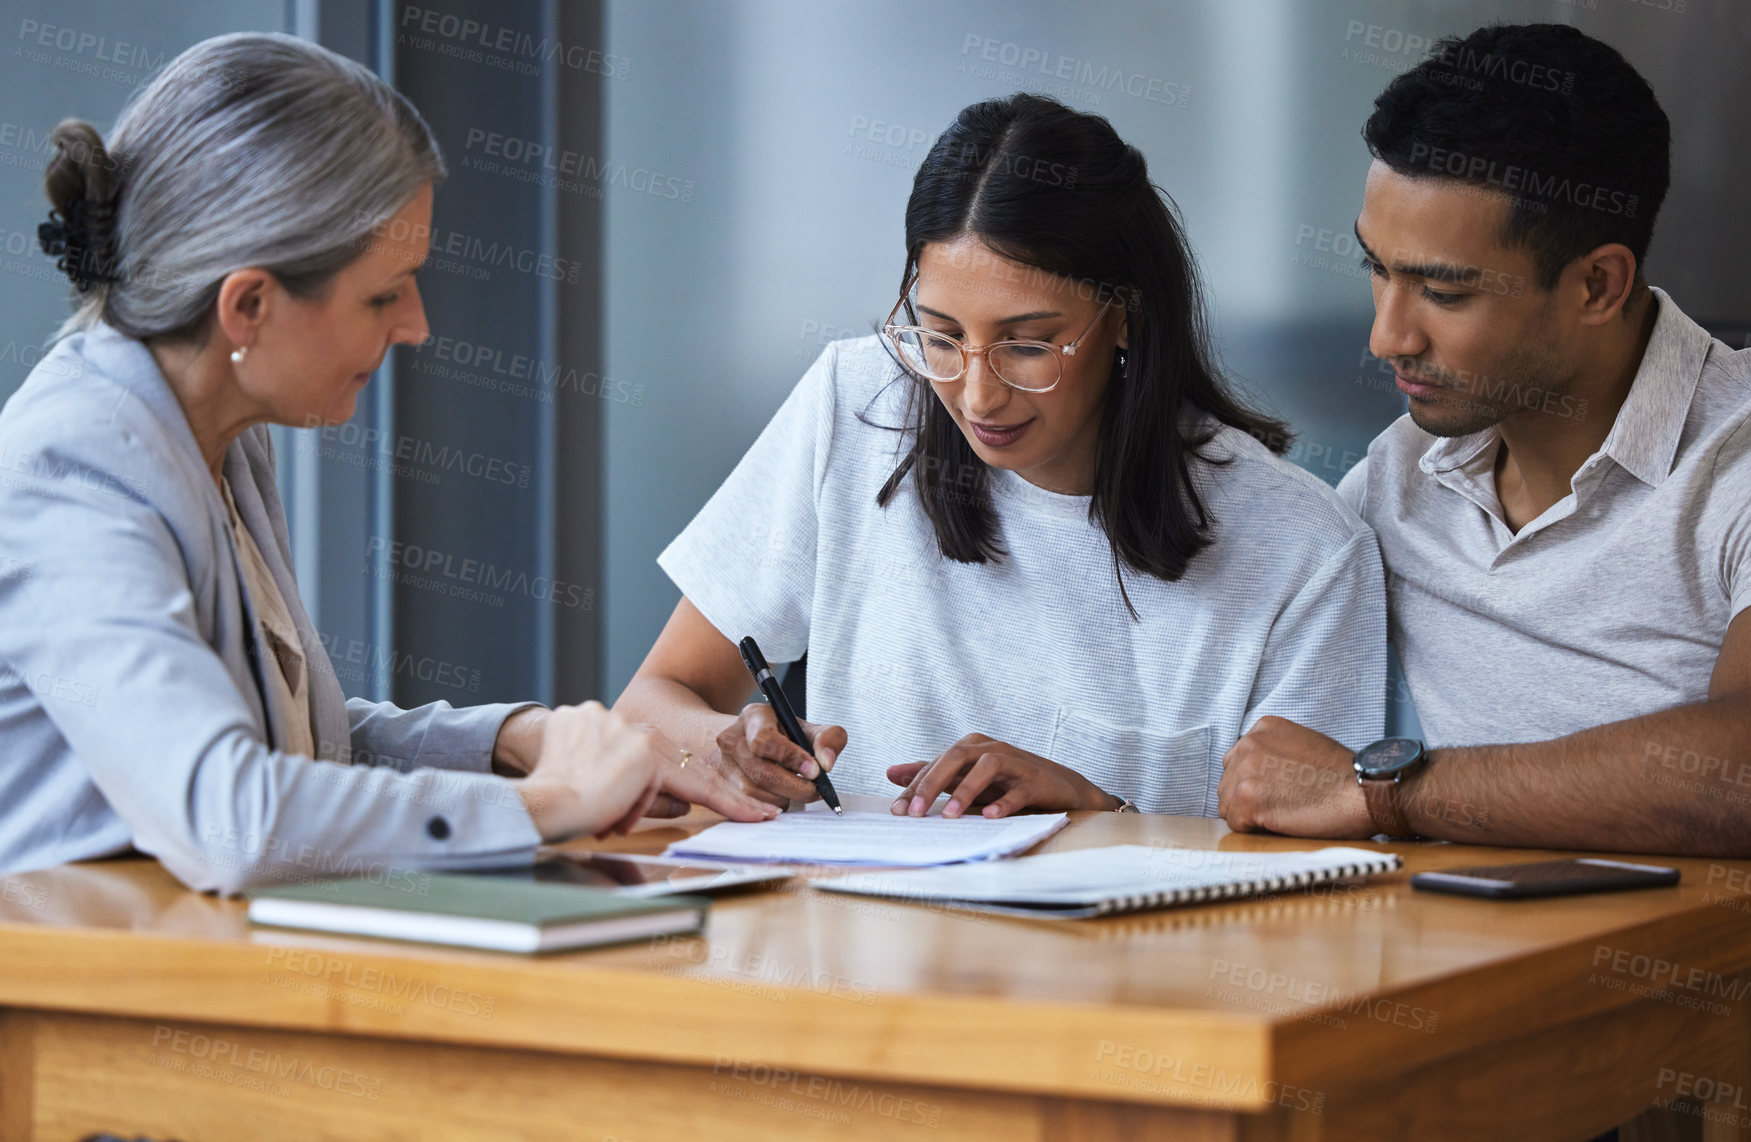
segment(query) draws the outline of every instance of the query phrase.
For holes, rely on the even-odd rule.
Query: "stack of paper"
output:
[[[787,813],[770,822],[717,824],[669,847],[665,855],[726,861],[895,866],[927,866],[1005,857],[1026,850],[1065,826],[1067,814],[1041,814],[989,819],[976,815],[950,819],[937,816],[914,818],[878,812],[846,812],[843,817],[824,812]]]

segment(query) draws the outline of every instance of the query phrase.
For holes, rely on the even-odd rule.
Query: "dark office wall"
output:
[[[579,701],[598,692],[599,390],[598,338],[599,84],[608,64],[601,54],[599,8],[591,3],[460,0],[439,6],[393,5],[396,83],[432,123],[451,170],[436,199],[431,256],[420,279],[434,339],[397,357],[395,411],[397,455],[417,458],[395,481],[395,523],[386,569],[394,585],[395,648],[413,660],[449,664],[445,678],[469,677],[468,697],[536,696],[548,701]],[[402,703],[455,696],[451,685],[417,676],[396,678],[393,693]]]
[[[503,358],[544,358],[541,297],[546,289],[574,284],[584,275],[556,257],[538,184],[507,176],[483,145],[492,136],[542,145],[543,72],[493,74],[468,53],[481,51],[474,37],[446,36],[441,22],[427,32],[418,19],[398,28],[395,57],[398,86],[428,117],[451,169],[434,202],[432,253],[419,280],[435,341],[420,350],[401,353],[396,379],[395,423],[398,452],[413,458],[396,484],[396,531],[388,566],[394,582],[396,649],[418,659],[428,658],[483,672],[485,687],[498,694],[534,693],[536,663],[529,653],[482,655],[485,647],[533,647],[538,614],[548,605],[535,589],[546,577],[539,542],[537,434],[544,414],[540,386],[497,368]],[[538,41],[544,34],[542,5],[455,0],[443,4],[444,16]],[[396,680],[397,697],[442,697],[443,684],[417,678]],[[480,525],[489,519],[507,526],[487,530]]]

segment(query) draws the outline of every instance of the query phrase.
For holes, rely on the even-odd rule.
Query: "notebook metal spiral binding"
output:
[[[1201,903],[1212,900],[1249,897],[1337,882],[1363,876],[1392,871],[1402,867],[1402,861],[1394,854],[1387,853],[1366,864],[1356,863],[1312,871],[1299,871],[1272,877],[1125,896],[1102,902],[1096,906],[1096,915],[1111,915],[1166,906]]]

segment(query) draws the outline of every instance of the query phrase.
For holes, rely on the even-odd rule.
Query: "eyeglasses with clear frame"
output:
[[[966,345],[945,335],[918,326],[893,324],[918,277],[914,272],[881,328],[908,370],[925,380],[947,383],[960,379],[967,371],[972,357],[983,353],[992,372],[1003,384],[1023,392],[1040,393],[1054,389],[1061,379],[1063,358],[1075,356],[1082,342],[1113,303],[1111,296],[1076,338],[1062,345],[1048,341],[1027,339],[1004,339],[984,346]]]

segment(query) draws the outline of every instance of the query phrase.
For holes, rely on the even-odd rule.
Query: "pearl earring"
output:
[[[248,351],[246,346],[235,349],[229,356],[233,364],[241,364],[243,361]]]
[[[1118,349],[1115,354],[1117,366],[1122,375],[1128,375],[1128,357],[1124,349]]]

